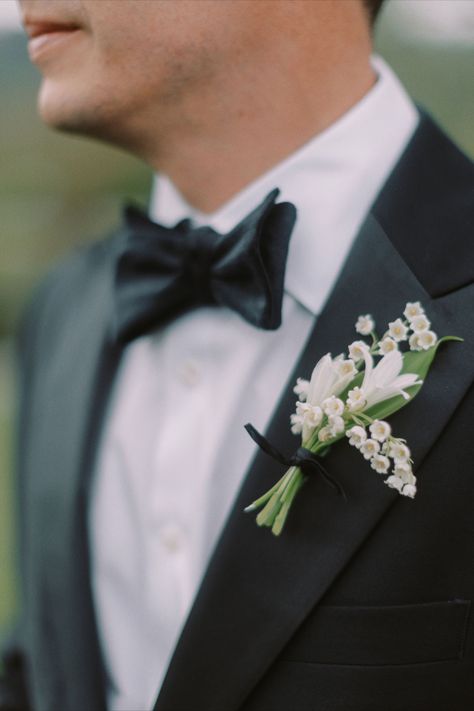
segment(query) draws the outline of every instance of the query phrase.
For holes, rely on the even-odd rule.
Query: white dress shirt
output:
[[[417,125],[418,114],[394,74],[380,58],[373,58],[378,80],[369,93],[338,121],[250,185],[212,215],[204,215],[189,207],[166,177],[158,176],[151,211],[153,219],[170,226],[187,216],[220,232],[228,232],[276,186],[282,191],[279,199],[294,202],[299,215],[289,244],[282,326],[275,332],[259,331],[225,308],[204,307],[182,316],[171,324],[129,344],[116,380],[96,466],[89,521],[92,562],[92,582],[101,642],[109,678],[108,703],[112,711],[147,711],[153,706],[177,640],[224,522],[257,447],[244,430],[246,421],[264,431],[287,380],[366,215]]]

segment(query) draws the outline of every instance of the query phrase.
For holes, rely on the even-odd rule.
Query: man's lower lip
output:
[[[78,29],[62,30],[47,32],[30,39],[28,43],[28,50],[30,58],[33,62],[38,60],[45,55],[57,50],[80,32],[79,28]]]

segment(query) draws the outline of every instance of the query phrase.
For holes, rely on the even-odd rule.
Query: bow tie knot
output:
[[[126,208],[124,237],[117,258],[115,285],[116,292],[113,334],[114,340],[126,343],[194,307],[212,304],[232,308],[256,328],[275,329],[280,325],[285,270],[289,239],[296,217],[296,210],[291,203],[274,203],[280,191],[276,189],[269,194],[263,203],[226,235],[221,235],[208,226],[193,228],[189,219],[183,220],[173,228],[164,227],[153,222],[135,208]]]
[[[212,269],[213,263],[216,257],[216,246],[219,235],[210,228],[206,227],[190,228],[189,220],[186,221],[189,232],[187,238],[186,249],[183,261],[183,279],[189,290],[193,292],[197,301],[206,304],[214,303],[215,301],[212,291],[211,280],[212,282]]]

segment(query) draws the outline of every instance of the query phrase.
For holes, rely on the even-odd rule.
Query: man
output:
[[[158,173],[151,214],[160,229],[132,210],[118,234],[72,257],[41,288],[23,324],[20,346],[22,382],[20,479],[23,615],[5,655],[1,709],[171,711],[291,710],[368,711],[468,711],[474,704],[474,638],[469,610],[474,594],[472,502],[474,340],[472,214],[473,168],[425,114],[419,114],[386,64],[371,57],[371,20],[380,2],[272,0],[189,1],[95,0],[20,0],[31,57],[43,73],[39,111],[49,125],[116,143],[146,160]],[[296,376],[307,377],[324,352],[340,353],[352,339],[356,316],[372,312],[382,324],[399,316],[407,301],[421,301],[437,332],[465,338],[440,350],[420,396],[392,418],[394,429],[410,442],[420,489],[414,502],[390,489],[344,441],[332,448],[323,465],[345,490],[347,501],[331,492],[321,477],[311,477],[299,495],[279,539],[242,510],[282,475],[282,466],[257,449],[242,427],[249,420],[289,457],[297,447],[289,428]],[[281,326],[276,287],[270,290],[271,319],[251,325],[256,310],[251,289],[217,308],[205,278],[213,248],[244,233],[236,248],[246,265],[245,238],[257,228],[264,235],[269,223],[274,240],[263,244],[267,264],[281,282],[290,230]],[[154,293],[161,275],[152,277],[158,248],[169,267],[181,240],[193,243],[180,291]],[[179,300],[191,283],[206,292],[206,303],[188,310]]]

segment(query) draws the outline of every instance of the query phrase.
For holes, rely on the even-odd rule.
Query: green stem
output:
[[[272,528],[272,533],[276,536],[280,535],[284,527],[286,520],[288,514],[294,499],[299,490],[304,482],[304,477],[302,473],[299,469],[296,469],[292,477],[291,483],[288,487],[282,500],[283,503],[279,512],[274,521]]]
[[[368,425],[373,424],[374,420],[373,418],[369,416],[362,412],[358,412],[357,415],[353,414],[352,419],[358,424],[365,427],[368,423]]]
[[[271,527],[274,535],[279,535],[283,529],[287,516],[294,499],[306,478],[298,467],[290,467],[281,479],[265,493],[245,508],[246,513],[262,508],[255,519],[259,526]],[[306,448],[315,453],[328,447],[328,443],[323,443],[318,440],[318,430],[302,445]],[[343,433],[330,444],[345,435]]]
[[[292,467],[293,470],[291,476],[286,485],[285,490],[281,494],[281,499],[282,503],[286,502],[292,495],[295,480],[302,476],[301,470],[296,467]]]
[[[281,506],[280,499],[278,491],[272,495],[272,496],[268,502],[258,515],[256,519],[257,525],[271,527],[276,517],[280,510]]]
[[[283,498],[287,489],[291,484],[295,473],[299,469],[296,467],[290,467],[286,473],[284,477],[281,485],[279,491],[280,497]]]
[[[371,335],[372,339],[372,344],[370,348],[371,353],[374,353],[377,346],[378,346],[379,342],[378,336],[377,335],[375,331],[372,331],[370,335]]]
[[[277,490],[280,486],[288,473],[286,473],[281,479],[276,482],[276,484],[260,497],[254,501],[248,506],[243,510],[246,512],[251,512],[256,510],[265,504]]]
[[[287,488],[291,482],[295,467],[291,467],[280,480],[276,486],[271,490],[273,492],[265,506],[258,515],[256,519],[259,526],[272,526],[276,516],[280,512],[282,498]],[[260,498],[265,498],[265,496]]]

